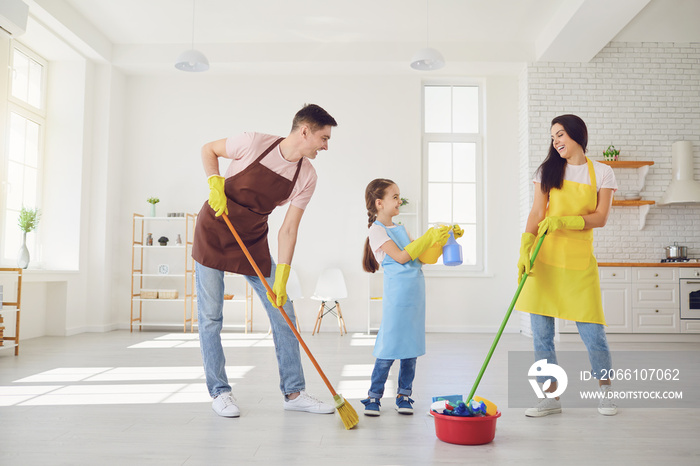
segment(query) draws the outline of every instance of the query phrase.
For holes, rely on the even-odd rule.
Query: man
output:
[[[275,305],[282,306],[291,320],[295,322],[294,307],[287,301],[286,286],[301,218],[315,188],[317,176],[311,162],[321,150],[327,150],[332,128],[337,126],[336,120],[318,105],[308,104],[295,115],[289,135],[285,138],[259,133],[245,133],[235,137],[210,142],[202,147],[202,160],[210,189],[209,200],[203,206],[197,218],[192,255],[195,264],[200,343],[208,390],[213,399],[212,409],[222,417],[238,417],[240,412],[232,395],[225,370],[225,358],[220,336],[223,316],[224,271],[245,275],[266,309],[271,325],[280,376],[280,388],[284,396],[284,409],[317,413],[333,413],[335,408],[306,394],[298,341]],[[278,234],[278,263],[276,267],[268,246],[268,215],[277,207],[288,202],[290,206]],[[226,213],[276,295],[276,302],[272,303],[269,295],[222,218]],[[219,174],[219,157],[232,159],[224,177]]]

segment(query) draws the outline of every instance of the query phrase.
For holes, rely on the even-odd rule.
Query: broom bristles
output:
[[[346,429],[347,430],[351,429],[356,426],[359,422],[359,418],[357,413],[353,407],[342,397],[343,396],[339,394],[334,396],[334,399],[336,403],[336,408]]]

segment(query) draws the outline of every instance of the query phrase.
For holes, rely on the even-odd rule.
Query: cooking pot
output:
[[[680,246],[676,243],[672,246],[668,246],[664,248],[666,252],[666,259],[687,259],[687,246]]]

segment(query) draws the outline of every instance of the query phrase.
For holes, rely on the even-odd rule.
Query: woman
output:
[[[602,305],[597,263],[593,255],[593,229],[605,226],[608,217],[614,191],[617,187],[613,171],[609,166],[592,161],[585,156],[588,139],[587,128],[582,119],[574,115],[562,115],[553,119],[551,125],[551,144],[548,155],[536,172],[534,200],[521,241],[520,256],[518,261],[519,281],[523,274],[529,275],[515,308],[530,313],[536,360],[546,359],[549,364],[557,364],[554,343],[554,317],[575,321],[580,335],[587,348],[593,374],[599,381],[600,389],[604,391],[597,411],[604,415],[615,415],[618,409],[608,397],[612,396],[610,380],[601,380],[600,376],[611,369],[611,359],[604,328],[605,322]],[[562,412],[559,397],[545,397],[525,412],[526,416],[539,417]],[[530,255],[536,239],[546,233],[546,237],[530,274]],[[555,379],[545,391],[552,394],[558,388]],[[538,382],[544,383],[548,378],[538,376]]]

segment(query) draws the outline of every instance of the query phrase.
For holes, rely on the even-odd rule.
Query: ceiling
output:
[[[446,75],[507,71],[533,61],[588,62],[611,40],[639,42],[700,42],[700,0],[294,0],[194,0],[194,48],[203,52],[211,63],[211,72],[359,73],[416,73],[407,66],[413,53],[427,45],[442,51],[448,66],[435,73]],[[94,59],[110,62],[130,74],[175,73],[174,62],[179,53],[191,47],[193,38],[193,0],[24,0],[30,7],[31,18],[68,38],[73,48]],[[35,28],[30,23],[25,39],[31,43]]]

